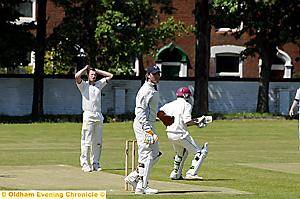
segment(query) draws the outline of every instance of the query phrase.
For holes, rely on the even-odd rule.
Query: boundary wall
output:
[[[208,84],[209,93],[209,111],[216,113],[227,113],[250,112],[255,112],[257,103],[258,81],[248,80],[227,80],[223,81],[217,80],[210,80]],[[82,114],[80,93],[75,84],[74,79],[66,78],[44,78],[44,114]],[[19,78],[21,77],[0,77],[0,115],[15,116],[31,115],[33,88],[33,78],[29,77]],[[135,102],[135,96],[142,82],[136,79],[131,80],[117,79],[113,79],[102,91],[102,110],[103,114],[120,114],[134,112]],[[294,82],[270,82],[269,97],[269,104],[270,112],[286,115],[293,100],[296,92],[296,89],[300,87],[300,82],[292,81]],[[158,87],[160,92],[160,106],[176,98],[175,92],[177,88],[184,86],[188,86],[193,92],[194,88],[194,80],[161,80]]]

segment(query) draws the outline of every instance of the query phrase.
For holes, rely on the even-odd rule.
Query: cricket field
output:
[[[174,153],[166,135],[164,127],[161,123],[157,121],[157,128],[159,135],[159,143],[163,156],[153,168],[150,179],[151,187],[159,189],[161,193],[146,198],[174,198],[178,199],[189,198],[204,198],[208,199],[221,198],[248,198],[253,199],[260,198],[267,199],[300,198],[300,156],[298,134],[298,121],[281,119],[247,119],[243,120],[216,120],[205,128],[189,127],[190,132],[194,139],[201,145],[205,142],[209,142],[209,152],[200,170],[199,174],[204,180],[192,181],[183,180],[173,181],[168,178],[172,169]],[[132,128],[132,122],[122,122],[118,123],[105,123],[103,130],[103,147],[101,159],[102,171],[87,173],[83,173],[79,165],[80,143],[80,137],[81,123],[44,123],[22,124],[0,124],[0,190],[105,190],[108,198],[141,198],[141,196],[135,196],[132,191],[125,191],[123,183],[125,162],[125,140],[134,139],[134,134]],[[187,170],[193,157],[190,153],[184,167],[184,172]]]

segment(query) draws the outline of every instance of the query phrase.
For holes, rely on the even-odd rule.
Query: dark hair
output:
[[[87,75],[89,75],[90,71],[95,71],[96,73],[96,69],[94,68],[88,68],[87,71]]]

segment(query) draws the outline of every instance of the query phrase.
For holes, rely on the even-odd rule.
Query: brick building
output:
[[[239,53],[246,48],[242,45],[247,38],[246,36],[239,40],[230,35],[230,31],[235,31],[225,27],[216,29],[212,26],[211,35],[211,52],[209,74],[210,77],[228,77],[251,78],[259,78],[260,62],[259,57],[249,57],[243,61],[239,58]],[[191,35],[183,37],[179,38],[175,41],[166,46],[162,46],[156,55],[155,60],[162,70],[162,76],[169,77],[194,77],[195,47],[195,37]],[[278,58],[272,66],[272,73],[271,77],[274,79],[279,79],[298,77],[300,76],[300,63],[295,61],[296,57],[299,56],[299,46],[290,43],[283,46],[282,49],[279,49],[277,54]],[[176,9],[173,15],[175,19],[183,22],[188,25],[194,25],[194,19],[193,13],[194,7],[194,0],[174,0],[172,6]],[[58,7],[50,0],[48,0],[47,7],[47,33],[49,36],[52,32],[54,27],[58,25],[64,17],[64,13],[63,9]],[[32,3],[26,5],[26,9],[31,10],[23,20],[35,20],[36,16],[36,0],[32,0]],[[225,30],[229,33],[225,36],[222,34]],[[148,60],[148,63],[145,63],[146,66],[154,60]],[[138,68],[136,65],[135,70],[138,74]]]

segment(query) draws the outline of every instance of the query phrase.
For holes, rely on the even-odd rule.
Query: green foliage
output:
[[[277,0],[240,0],[236,1],[232,0],[218,0],[211,4],[214,9],[212,17],[212,25],[219,23],[223,24],[223,27],[232,27],[226,25],[231,24],[236,25],[237,29],[233,32],[231,34],[238,38],[250,38],[243,44],[247,47],[241,54],[242,57],[253,56],[257,54],[262,61],[260,75],[260,81],[256,112],[269,112],[269,106],[268,104],[269,98],[268,94],[269,90],[269,84],[271,71],[271,67],[276,56],[277,48],[281,48],[285,43],[292,42],[296,42],[300,36],[300,25],[299,20],[295,20],[299,15],[299,0],[283,0],[285,1]],[[237,24],[242,24],[239,28]],[[246,35],[249,37],[242,37]]]
[[[150,1],[146,0],[114,1],[104,0],[91,3],[79,0],[76,1],[77,4],[72,4],[72,1],[55,0],[58,4],[64,7],[66,15],[62,24],[55,29],[50,41],[49,49],[53,48],[59,54],[64,55],[60,59],[67,59],[59,62],[64,62],[70,60],[75,60],[80,49],[83,49],[88,63],[119,75],[125,75],[132,74],[132,70],[135,59],[141,55],[148,54],[153,54],[157,49],[157,45],[174,39],[175,37],[186,33],[187,29],[182,22],[176,22],[172,17],[161,23],[158,12],[169,13],[173,11],[170,5],[170,0],[158,0]],[[59,45],[68,47],[59,47]]]
[[[255,113],[257,112],[251,113],[247,113],[243,112],[241,113],[223,114],[217,113],[213,113],[212,115],[214,119],[277,119],[282,118],[280,119],[285,119],[285,117],[284,116],[276,115],[269,113]]]
[[[25,74],[33,74],[33,67],[31,66],[25,66],[23,67],[22,67],[25,72]]]
[[[260,0],[256,1],[250,0],[241,0],[237,1],[231,0],[217,0],[212,3],[214,11],[212,17],[212,24],[220,23],[224,25],[223,27],[229,27],[233,24],[237,26],[242,23],[242,27],[237,31],[231,34],[239,38],[245,33],[249,34],[252,37],[245,44],[247,48],[244,52],[244,56],[252,55],[257,52],[261,55],[261,46],[266,45],[266,42],[274,46],[280,46],[288,42],[294,42],[300,35],[300,25],[299,20],[295,20],[299,12],[297,9],[299,5],[299,0],[287,0],[283,1],[279,0]]]
[[[0,53],[0,67],[4,67],[8,68],[12,67],[14,68],[20,65],[28,65],[28,56],[31,50],[33,49],[34,39],[33,35],[29,32],[30,24],[27,23],[19,25],[14,22],[22,15],[16,9],[18,5],[22,2],[26,2],[26,0],[17,0],[11,1],[5,0],[0,3],[0,25],[1,29],[0,34],[0,51],[3,53]]]
[[[74,74],[75,69],[72,67],[74,63],[72,57],[72,55],[64,53],[68,53],[68,51],[64,51],[60,49],[55,49],[57,50],[52,49],[52,50],[46,52],[45,58],[44,73],[46,74],[50,74],[54,75],[59,74]]]

